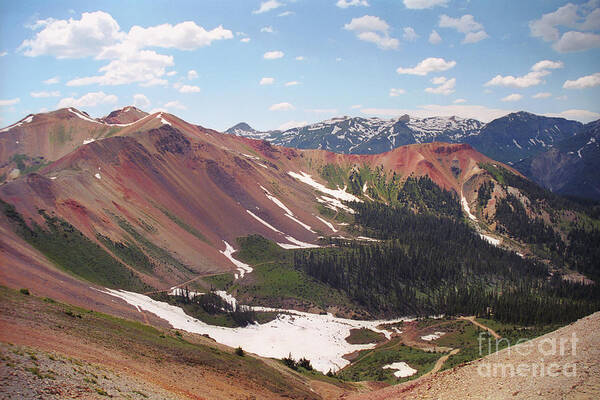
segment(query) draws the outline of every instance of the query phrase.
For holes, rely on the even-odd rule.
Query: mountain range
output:
[[[403,145],[439,141],[451,143],[467,143],[491,158],[514,166],[528,177],[551,190],[555,190],[568,184],[567,180],[560,181],[562,176],[570,176],[580,173],[581,169],[574,170],[564,174],[554,173],[552,179],[542,177],[540,171],[534,174],[530,168],[526,167],[526,160],[555,148],[559,143],[572,139],[577,143],[581,139],[573,139],[584,130],[584,125],[579,122],[561,118],[541,116],[522,111],[498,118],[488,123],[456,117],[443,117],[415,118],[405,115],[397,119],[385,120],[377,118],[345,117],[336,118],[284,131],[277,130],[260,132],[255,130],[245,123],[240,123],[224,132],[235,135],[266,140],[277,145],[306,149],[322,149],[344,154],[375,154],[387,151]],[[600,199],[594,190],[580,190],[576,185],[567,192],[572,195]],[[600,181],[591,174],[586,183],[599,188]],[[564,164],[557,164],[562,169],[571,167]],[[587,163],[583,163],[578,168],[586,168]]]

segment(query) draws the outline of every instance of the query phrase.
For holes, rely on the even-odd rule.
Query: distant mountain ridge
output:
[[[407,114],[395,119],[386,120],[378,118],[339,117],[283,131],[257,132],[244,122],[224,131],[240,136],[263,139],[277,145],[303,149],[320,149],[347,154],[375,154],[391,150],[397,147],[409,144],[427,143],[438,141],[453,143],[468,143],[481,152],[497,160],[508,163],[514,163],[550,148],[554,144],[574,135],[582,129],[583,124],[562,118],[541,116],[526,112],[520,111],[496,119],[486,124],[474,119],[464,119],[456,116],[442,117],[414,118]]]

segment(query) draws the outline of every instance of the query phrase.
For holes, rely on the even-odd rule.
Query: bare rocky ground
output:
[[[135,399],[175,399],[169,393],[145,382],[140,382],[118,373],[108,368],[70,357],[65,357],[55,353],[44,352],[33,348],[0,343],[1,364],[0,369],[0,399],[104,399],[108,398]]]
[[[454,369],[431,375],[426,378],[372,392],[349,397],[353,399],[438,399],[442,400],[479,399],[600,399],[600,311],[574,323],[528,342],[509,348]],[[561,342],[564,348],[561,353]]]

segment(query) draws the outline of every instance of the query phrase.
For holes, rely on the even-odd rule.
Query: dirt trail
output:
[[[421,379],[427,376],[435,373],[439,371],[450,356],[457,354],[460,350],[461,349],[453,349],[451,352],[439,358],[436,362],[434,366],[431,370],[420,377],[417,379]]]
[[[501,339],[501,336],[492,329],[484,325],[477,321],[476,322],[475,316],[470,316],[468,317],[459,317],[459,319],[468,321],[477,326],[483,329],[488,331],[495,339]]]

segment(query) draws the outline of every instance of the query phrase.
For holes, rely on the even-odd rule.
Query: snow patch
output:
[[[299,174],[291,171],[289,171],[288,174],[298,180],[302,182],[311,186],[317,190],[323,193],[333,197],[339,200],[347,201],[351,201],[362,202],[362,200],[355,196],[345,191],[345,189],[330,189],[319,183],[314,180],[311,175],[305,173],[301,171]]]
[[[513,142],[517,148],[518,147],[520,149],[522,149],[522,147],[513,137]]]
[[[432,334],[426,335],[421,337],[421,340],[428,341],[432,341],[438,339],[446,333],[437,331]]]
[[[95,176],[95,178],[99,179],[100,181],[101,177],[100,173],[97,173],[93,176]]]
[[[250,215],[262,224],[269,228],[270,229],[278,233],[283,233],[256,215],[250,211],[248,210],[246,210]]]
[[[329,222],[318,216],[315,217],[318,219],[331,229],[334,233],[338,232],[338,231],[333,225],[333,224]]]
[[[277,243],[280,247],[281,247],[285,249],[297,249],[316,248],[320,248],[321,246],[314,244],[303,242],[294,238],[295,237],[289,236],[284,237],[290,242],[295,244]]]
[[[292,211],[288,208],[278,199],[270,193],[267,189],[262,186],[259,187],[265,192],[266,197],[272,201],[284,211],[284,215],[300,225],[312,233],[316,233],[310,226],[302,222],[296,218]]]
[[[382,367],[384,369],[392,369],[397,370],[397,371],[393,373],[396,377],[401,378],[411,376],[418,372],[417,370],[410,367],[407,363],[403,362],[394,362],[396,363],[389,364]]]
[[[163,113],[159,113],[157,116],[157,117],[161,122],[163,124],[167,125],[171,125],[171,123],[164,118],[162,114]]]
[[[0,130],[0,132],[5,132],[22,125],[25,123],[29,123],[33,121],[33,115],[30,115],[14,124]],[[17,141],[16,143],[18,144],[19,142]]]
[[[73,114],[80,118],[89,122],[97,123],[98,124],[102,124],[102,123],[87,116],[72,108],[67,109]]]
[[[91,139],[86,139],[83,141],[83,145],[85,145],[93,142],[96,140],[93,138],[89,138]]]
[[[480,237],[489,243],[497,247],[498,246],[500,245],[500,240],[496,238],[483,234],[479,233]]]
[[[274,320],[264,324],[252,324],[243,328],[229,328],[209,325],[185,314],[181,308],[167,303],[154,300],[145,295],[121,290],[104,289],[103,292],[121,299],[132,305],[165,319],[173,328],[199,334],[207,334],[220,343],[235,348],[240,346],[245,350],[263,357],[282,358],[290,354],[296,359],[304,357],[310,360],[314,368],[320,371],[338,370],[350,363],[342,355],[359,350],[373,348],[376,344],[353,345],[346,342],[345,338],[349,336],[351,329],[367,328],[385,334],[387,338],[391,338],[391,332],[377,328],[382,324],[411,320],[406,318],[389,321],[378,320],[372,321],[363,321],[337,318],[330,314],[325,315],[313,314],[291,310],[273,309],[253,306],[254,311],[269,311],[282,313]]]
[[[470,210],[469,205],[465,197],[464,197],[461,192],[461,203],[465,212],[471,220],[476,221],[477,221],[477,218],[472,214]]]
[[[236,251],[230,244],[223,240],[226,247],[224,251],[220,250],[219,252],[229,259],[237,268],[240,279],[244,277],[245,273],[251,273],[253,270],[253,268],[246,264],[240,261],[233,258],[232,254]],[[236,273],[236,280],[238,275]]]

